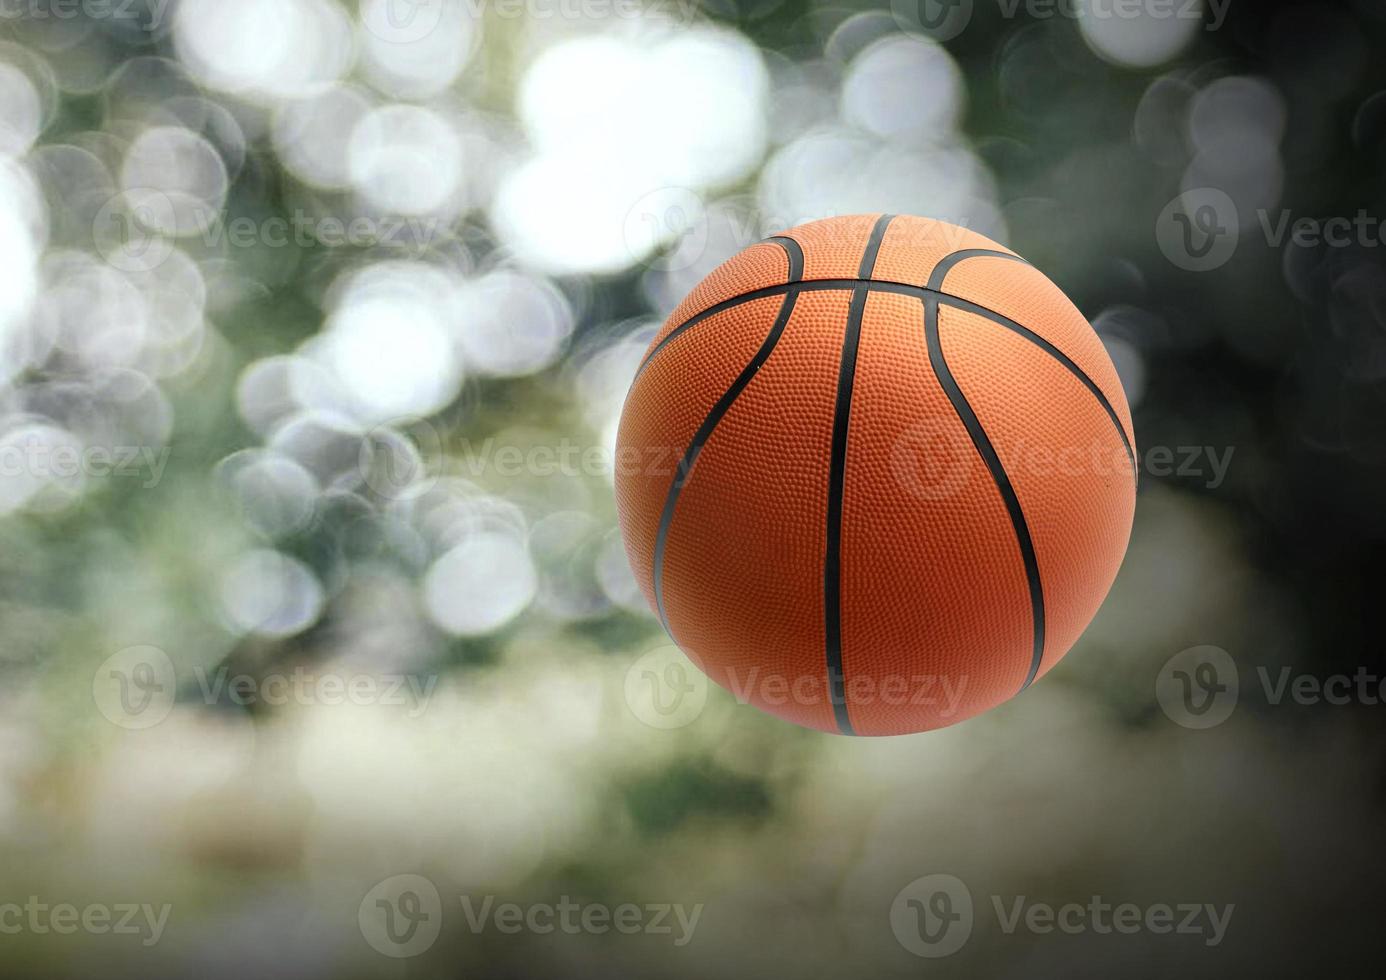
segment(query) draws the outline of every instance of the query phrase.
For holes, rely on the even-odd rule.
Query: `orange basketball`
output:
[[[637,580],[673,640],[715,681],[739,699],[800,725],[843,734],[892,735],[944,727],[995,706],[1023,690],[1055,665],[1089,624],[1115,577],[1127,545],[1135,506],[1136,469],[1130,412],[1115,369],[1086,319],[1046,276],[997,243],[953,225],[910,216],[864,215],[815,221],[751,246],[716,269],[682,302],[650,345],[627,396],[618,437],[616,493],[625,546]]]

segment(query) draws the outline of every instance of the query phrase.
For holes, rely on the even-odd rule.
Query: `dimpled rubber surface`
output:
[[[695,315],[721,302],[763,287],[786,282],[789,270],[785,251],[776,244],[758,243],[749,247],[715,269],[696,286],[674,310],[651,344],[651,351],[676,327]]]
[[[1034,543],[1045,600],[1046,644],[1039,670],[1041,676],[1072,646],[1098,609],[1124,555],[1135,506],[1135,478],[1122,443],[1110,420],[1071,373],[1040,349],[1005,328],[972,313],[944,308],[940,313],[940,341],[952,373],[988,433],[1020,501]],[[1007,375],[994,370],[997,363],[1013,365],[1013,372],[1029,379],[1026,385],[1012,386]]]
[[[863,215],[817,221],[783,234],[802,250],[802,283],[790,282],[793,248],[773,239],[752,246],[719,267],[682,303],[655,339],[629,392],[618,435],[616,494],[624,542],[637,580],[674,639],[709,676],[742,700],[803,726],[847,734],[888,735],[939,728],[998,705],[1053,667],[1085,629],[1115,577],[1129,537],[1135,494],[1130,415],[1116,373],[1094,332],[1058,288],[1008,250],[972,232],[922,218]]]
[[[617,501],[622,533],[638,584],[653,607],[653,558],[659,518],[680,460],[705,416],[761,344],[782,301],[781,297],[769,297],[730,308],[705,320],[697,329],[682,334],[642,371],[629,392],[622,418],[619,448],[615,461]]]
[[[857,276],[861,260],[878,215],[859,215],[829,219],[800,226],[787,235],[799,243],[804,253],[804,280],[848,278]]]
[[[850,424],[843,503],[844,661],[852,721],[857,734],[883,734],[939,727],[983,711],[1017,692],[1025,677],[1032,630],[1021,555],[1002,501],[967,432],[933,373],[925,347],[921,301],[912,297],[874,293],[866,305]],[[876,689],[859,680],[852,692],[853,678],[872,676]]]
[[[1011,254],[1010,250],[981,235],[954,225],[901,214],[893,219],[887,229],[873,273],[874,279],[924,286],[941,260],[950,255],[965,250],[980,249],[1002,251]],[[1007,260],[989,260],[994,265],[1003,265]],[[969,259],[957,268],[961,268],[978,259]]]
[[[827,730],[834,729],[824,674],[824,621],[821,566],[826,528],[828,457],[822,450],[830,436],[843,329],[848,309],[847,292],[804,293],[798,300],[782,340],[712,434],[680,498],[667,543],[664,589],[670,634],[713,680],[745,700],[797,723]],[[782,689],[797,684],[799,694],[790,698]]]
[[[1116,370],[1100,340],[1082,315],[1060,289],[1035,268],[1017,262],[981,256],[960,263],[949,271],[940,291],[968,300],[1024,325],[1063,351],[1102,391],[1116,411],[1131,445],[1135,444],[1132,421]]]

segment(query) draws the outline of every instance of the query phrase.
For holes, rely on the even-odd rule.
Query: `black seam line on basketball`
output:
[[[1033,631],[1031,664],[1019,691],[1025,690],[1035,678],[1043,656],[1045,636],[1045,612],[1042,586],[1035,549],[1021,505],[1002,463],[978,418],[947,365],[939,335],[939,314],[940,296],[931,293],[923,297],[924,328],[929,359],[935,374],[970,436],[977,451],[990,472],[1007,508],[1021,554],[1028,585],[1031,606]]]
[[[948,272],[959,263],[970,258],[987,256],[1017,261],[1028,264],[1024,259],[1012,253],[992,249],[976,248],[957,250],[945,256],[935,265],[927,283],[927,288],[936,291],[941,291]]]
[[[790,318],[798,297],[798,293],[786,293],[778,315],[764,341],[752,359],[714,405],[698,428],[681,458],[666,496],[657,531],[653,560],[653,587],[658,615],[666,631],[672,635],[664,604],[663,589],[663,567],[668,535],[681,492],[688,482],[702,449],[725,414],[761,368],[777,344]]]
[[[632,386],[653,358],[688,328],[717,313],[735,307],[742,301],[750,301],[752,294],[746,293],[718,303],[687,320],[669,332],[644,359],[638,367],[632,381]],[[787,236],[776,236],[765,240],[762,244],[773,243],[780,246],[785,252],[788,264],[788,280],[774,288],[788,288],[801,281],[804,269],[804,255],[799,242]],[[776,295],[773,291],[763,295]]]
[[[988,308],[964,299],[926,287],[892,281],[849,279],[822,279],[768,286],[721,302],[696,315],[669,335],[665,343],[684,330],[705,319],[745,302],[790,292],[833,290],[853,290],[862,286],[869,290],[921,297],[936,295],[942,304],[975,314],[1010,330],[1039,347],[1066,368],[1097,400],[1117,431],[1134,472],[1137,468],[1134,450],[1124,427],[1107,397],[1086,373],[1056,346],[1017,322]],[[641,366],[641,370],[664,345],[655,349]]]
[[[786,252],[789,263],[788,282],[794,282],[801,281],[804,269],[804,254],[800,245],[795,239],[787,236],[775,236],[765,240],[765,243],[774,243],[780,245]]]
[[[890,214],[882,214],[878,218],[870,234],[866,247],[859,265],[858,278],[865,280],[870,280],[873,274],[876,261],[888,226],[895,216]]]
[[[854,288],[845,325],[831,438],[824,578],[825,657],[830,701],[838,730],[845,735],[855,735],[846,699],[842,652],[841,593],[841,531],[847,442],[857,357],[863,318],[869,291],[867,287],[887,228],[894,215],[883,214],[877,220],[871,231],[859,265],[859,282]]]
[[[846,701],[842,651],[841,596],[841,532],[847,434],[861,324],[869,291],[860,285],[853,290],[843,341],[831,439],[826,544],[823,569],[823,581],[826,667],[830,701],[839,732],[846,735],[855,735]]]
[[[1133,477],[1139,474],[1133,447],[1124,427],[1110,402],[1100,388],[1076,363],[1053,344],[1033,331],[1003,315],[973,302],[944,293],[929,293],[936,296],[942,304],[971,313],[1012,331],[1037,346],[1069,371],[1097,400],[1119,435],[1133,470]]]

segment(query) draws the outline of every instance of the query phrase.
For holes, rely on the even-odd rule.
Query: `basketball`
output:
[[[671,638],[703,672],[741,701],[803,726],[840,734],[893,735],[941,728],[985,711],[1020,693],[1055,666],[1090,623],[1114,580],[1127,546],[1134,512],[1137,467],[1130,413],[1115,367],[1085,317],[1045,275],[1003,246],[961,227],[913,216],[861,215],[814,221],[750,246],[714,270],[681,303],[651,342],[628,392],[617,437],[615,491],[624,543],[636,580]]]

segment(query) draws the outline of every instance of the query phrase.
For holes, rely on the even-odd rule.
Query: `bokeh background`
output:
[[[1380,636],[1386,473],[1386,12],[1379,3],[811,2],[796,0],[0,0],[0,907],[0,966],[7,976],[785,976],[1281,975],[1372,954],[1382,812]],[[1093,321],[1119,368],[1135,417],[1144,470],[1131,549],[1107,604],[1077,647],[1045,681],[999,710],[938,733],[883,740],[824,737],[763,716],[685,670],[634,587],[614,525],[612,449],[621,400],[646,342],[685,291],[739,248],[808,219],[871,210],[938,216],[1004,241],[1050,275]],[[1005,930],[992,908],[1038,902],[1233,905],[1225,936]],[[470,927],[460,896],[482,903],[702,906],[691,935]],[[919,958],[894,916],[912,881],[953,875],[976,905],[972,936],[949,958]],[[35,905],[168,907],[158,939],[29,918]],[[1208,725],[1161,694],[1194,664],[1241,683]],[[380,895],[425,925],[408,949],[369,924]],[[1344,704],[1311,697],[1313,683],[1355,676]],[[1349,234],[1313,234],[1329,218],[1359,219]],[[1311,693],[1274,695],[1286,675]]]

